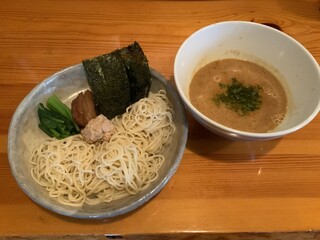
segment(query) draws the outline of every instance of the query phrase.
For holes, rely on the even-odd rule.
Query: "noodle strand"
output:
[[[51,197],[63,204],[71,206],[93,205],[111,201],[135,194],[149,186],[158,176],[158,171],[165,159],[161,153],[164,146],[169,143],[170,136],[176,131],[173,122],[173,109],[163,89],[157,93],[150,93],[148,98],[144,98],[127,108],[126,112],[121,116],[115,117],[112,121],[115,126],[115,131],[109,142],[89,144],[84,141],[81,135],[75,135],[62,140],[49,139],[33,151],[30,161],[32,166],[31,174],[35,181],[46,189]]]

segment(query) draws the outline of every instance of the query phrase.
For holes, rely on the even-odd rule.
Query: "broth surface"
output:
[[[236,59],[223,59],[209,63],[197,71],[191,82],[189,90],[189,96],[192,104],[202,113],[216,122],[235,129],[244,131],[260,133],[272,131],[284,118],[287,111],[287,98],[285,90],[279,80],[269,71],[263,67],[248,61]],[[240,115],[235,111],[228,108],[221,103],[218,107],[213,100],[216,95],[225,91],[218,85],[221,83],[226,84],[230,84],[234,78],[246,85],[259,85],[261,88],[260,92],[262,102],[260,108],[246,115]]]

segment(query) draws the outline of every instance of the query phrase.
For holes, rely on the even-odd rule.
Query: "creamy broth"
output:
[[[287,110],[287,98],[286,93],[281,83],[273,74],[263,67],[251,62],[237,59],[223,59],[209,63],[197,71],[191,82],[189,90],[189,94],[191,102],[199,111],[216,122],[235,129],[244,131],[260,133],[272,131],[284,118]],[[240,115],[235,111],[222,104],[216,105],[213,99],[216,95],[225,91],[219,84],[230,84],[234,78],[246,85],[261,86],[260,93],[262,102],[260,108],[245,115]]]

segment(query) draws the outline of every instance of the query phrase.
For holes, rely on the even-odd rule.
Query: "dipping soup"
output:
[[[286,115],[287,109],[287,99],[286,92],[280,81],[269,71],[263,67],[252,62],[238,59],[223,59],[209,63],[198,70],[192,79],[189,90],[189,96],[192,104],[202,113],[213,120],[228,127],[243,131],[259,133],[270,132],[280,124]],[[239,110],[238,106],[245,107]],[[221,99],[226,101],[216,101]],[[235,102],[239,98],[239,102]]]

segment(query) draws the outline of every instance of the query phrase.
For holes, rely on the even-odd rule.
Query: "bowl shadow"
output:
[[[280,143],[281,138],[271,140],[263,141],[241,141],[231,140],[215,134],[208,130],[200,124],[193,118],[188,111],[189,131],[189,136],[187,144],[187,149],[192,152],[207,159],[229,163],[250,161],[259,159],[266,155]]]

